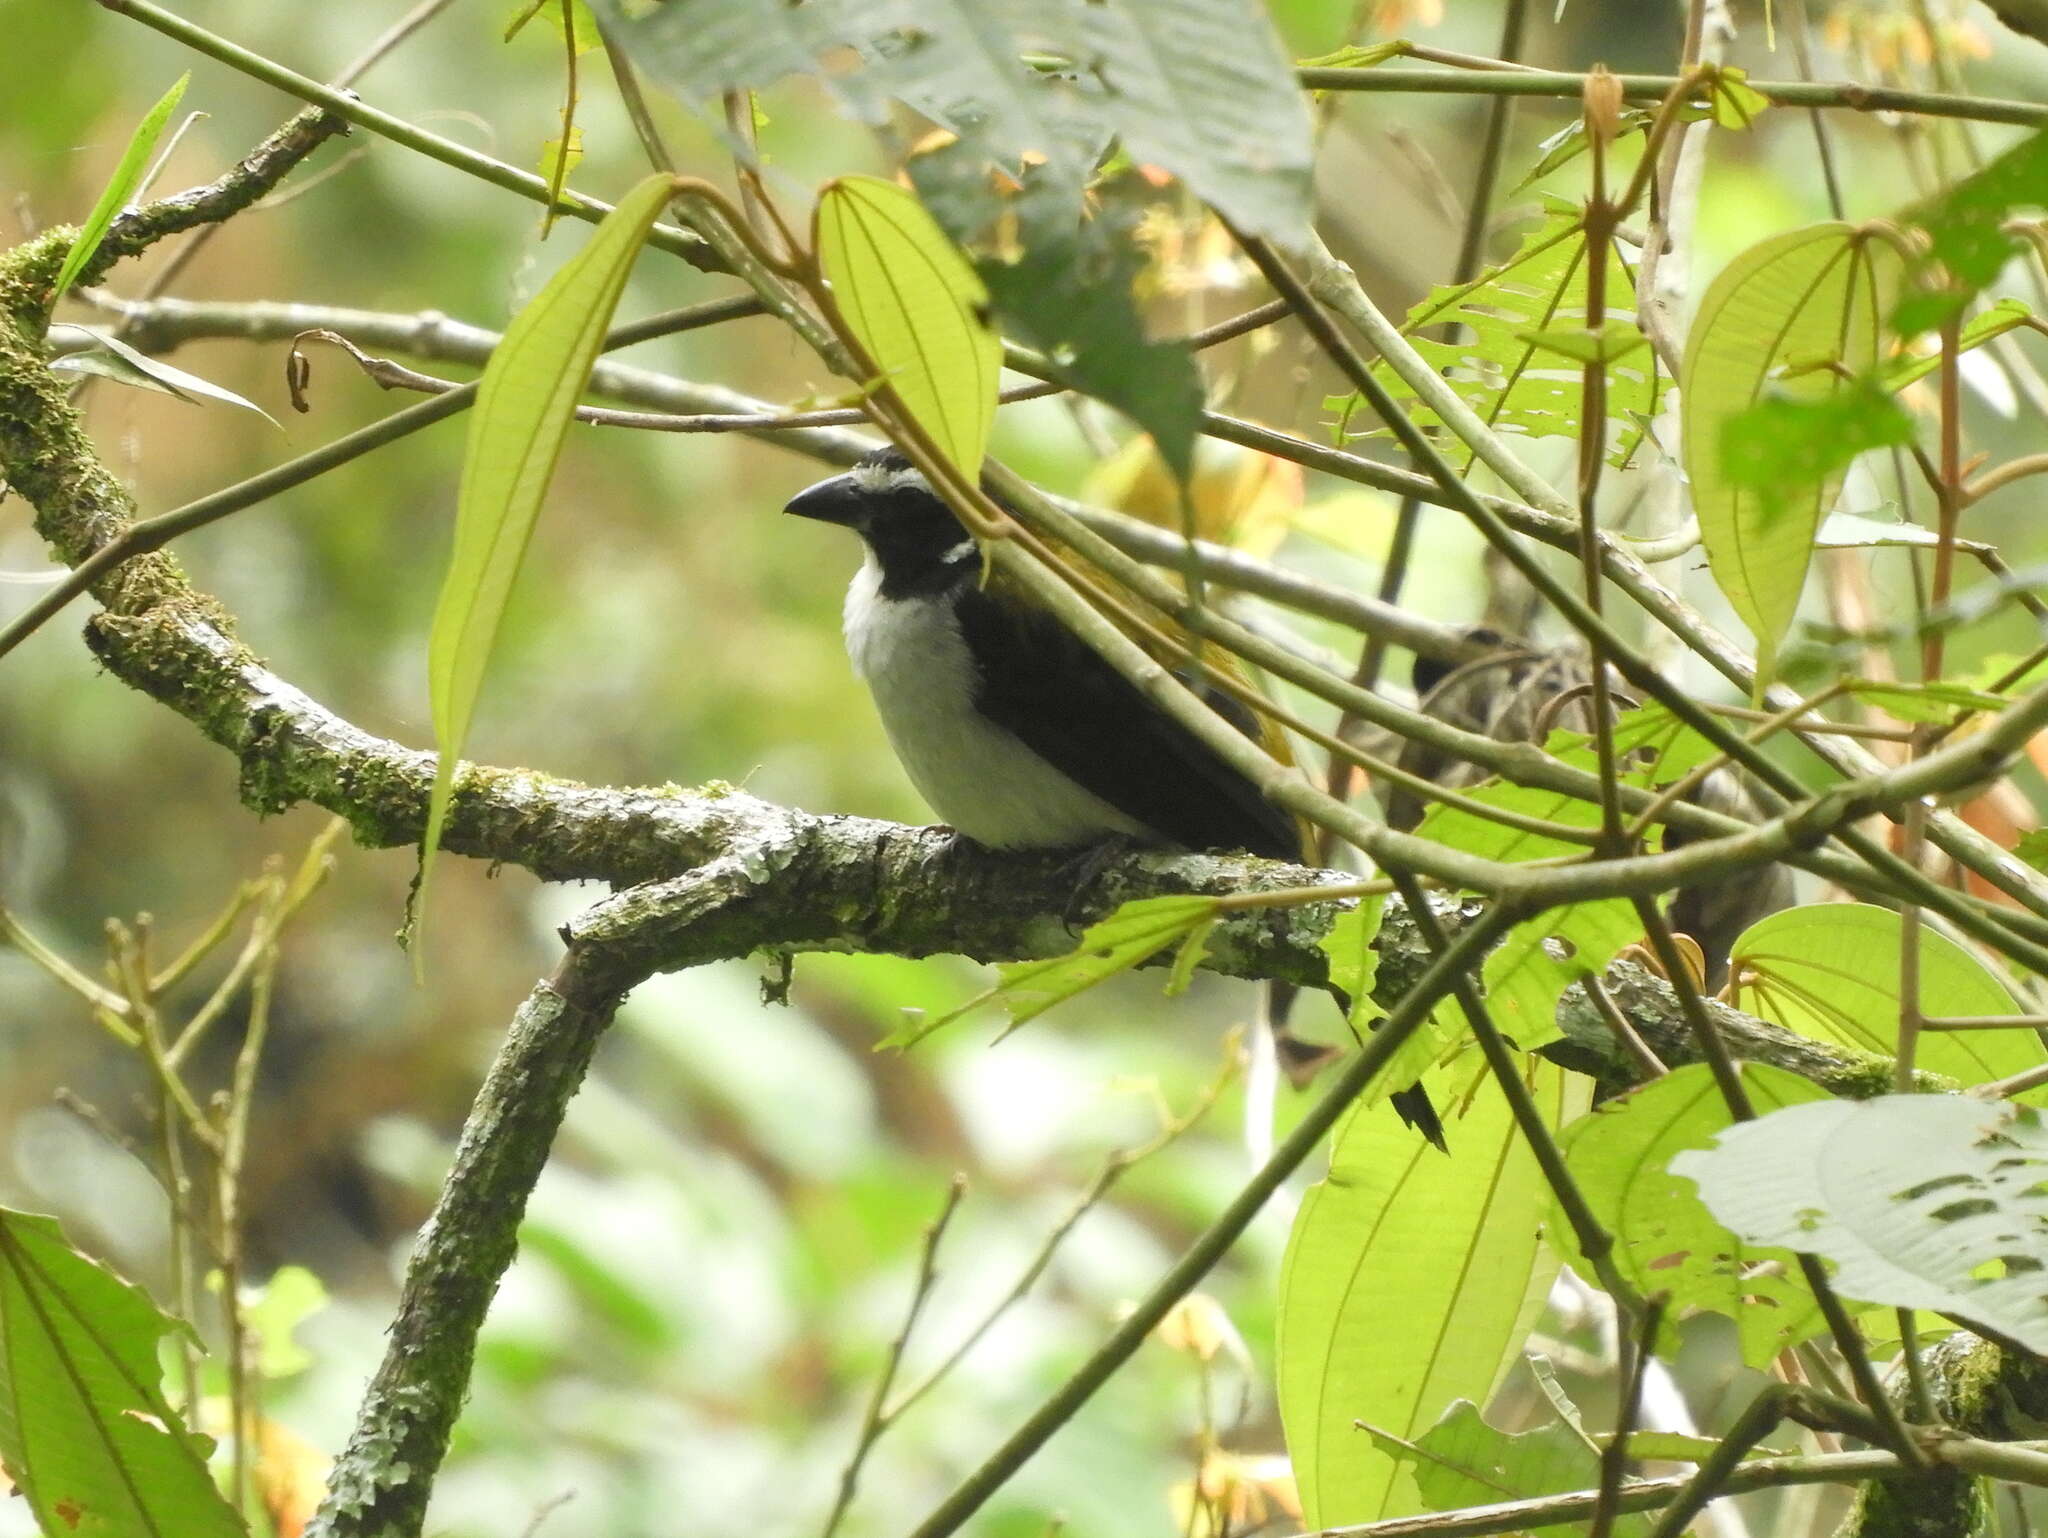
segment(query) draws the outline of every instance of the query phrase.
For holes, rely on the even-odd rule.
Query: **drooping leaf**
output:
[[[1568,1128],[1560,1139],[1566,1161],[1594,1213],[1618,1241],[1611,1262],[1641,1293],[1666,1292],[1678,1314],[1707,1309],[1736,1321],[1745,1362],[1761,1368],[1780,1352],[1826,1327],[1789,1253],[1744,1245],[1704,1208],[1692,1184],[1670,1173],[1669,1161],[1681,1149],[1704,1148],[1732,1121],[1709,1069],[1693,1063],[1606,1103]],[[1761,1111],[1828,1097],[1806,1079],[1762,1064],[1746,1063],[1739,1067],[1750,1096]],[[1569,1236],[1561,1211],[1553,1206],[1551,1232]]]
[[[1900,1012],[1900,916],[1891,910],[1855,903],[1826,903],[1783,910],[1750,927],[1731,948],[1735,1006],[1789,1029],[1865,1052],[1889,1056],[1895,1053]],[[2016,1013],[2019,1008],[2003,983],[1959,944],[1924,926],[1920,941],[1921,1000],[1928,1014],[1990,1016]],[[1917,1067],[1972,1085],[2003,1079],[2048,1060],[2048,1054],[2031,1030],[1921,1033],[1914,1053]]]
[[[71,323],[50,326],[49,339],[81,337],[89,339],[89,350],[64,353],[50,362],[53,370],[87,373],[132,387],[146,389],[189,402],[209,399],[250,411],[279,427],[275,419],[243,396],[137,350],[111,334]]]
[[[140,121],[115,170],[81,227],[57,275],[50,302],[52,309],[99,248],[109,228],[139,186],[165,126],[181,100],[190,78],[189,72],[181,76]]]
[[[579,253],[562,267],[513,321],[485,367],[470,422],[450,564],[437,604],[429,647],[430,693],[439,754],[423,841],[414,912],[423,911],[431,869],[451,800],[456,765],[469,729],[497,631],[575,410],[641,242],[670,195],[671,179],[657,174],[642,181],[621,200]]]
[[[1313,150],[1310,119],[1269,15],[1249,0],[848,0],[832,5],[761,5],[755,0],[658,0],[651,4],[604,0],[619,42],[652,76],[693,104],[709,104],[727,89],[767,85],[789,74],[813,74],[849,115],[880,125],[897,99],[937,122],[968,146],[977,174],[1017,177],[1027,163],[1042,166],[1069,192],[1068,217],[1078,217],[1080,192],[1096,146],[1120,136],[1134,158],[1172,172],[1241,228],[1296,246],[1308,231]],[[1026,55],[1078,61],[1067,69],[1032,69]],[[992,188],[979,225],[999,213]]]
[[[878,178],[843,177],[827,185],[818,202],[814,222],[815,244],[821,267],[832,288],[833,306],[903,406],[969,481],[978,481],[995,410],[1002,344],[987,323],[988,292],[969,264],[910,191]]]
[[[1388,1456],[1410,1466],[1426,1509],[1438,1512],[1575,1491],[1597,1486],[1601,1474],[1598,1452],[1567,1424],[1554,1421],[1517,1435],[1503,1432],[1486,1423],[1476,1403],[1460,1399],[1422,1436],[1409,1442],[1375,1434],[1372,1440]],[[1610,1529],[1617,1535],[1647,1534],[1651,1519],[1640,1514],[1622,1514]],[[1574,1522],[1525,1529],[1530,1533],[1564,1533],[1580,1530]]]
[[[1985,1324],[2038,1353],[2048,1348],[2048,1129],[2034,1108],[1946,1095],[1893,1095],[1860,1102],[1828,1101],[1789,1107],[1722,1131],[1714,1148],[1683,1153],[1672,1160],[1673,1171],[1695,1181],[1707,1206],[1723,1222],[1752,1242],[1800,1248],[1830,1261],[1834,1285],[1844,1296],[1899,1307],[1941,1312]]]
[[[974,1010],[993,1002],[1008,1009],[1012,1030],[1054,1006],[1119,973],[1133,969],[1176,942],[1198,946],[1219,915],[1214,898],[1186,895],[1132,900],[1088,928],[1074,951],[1057,957],[999,965],[999,984],[938,1017],[913,1019],[880,1043],[885,1048],[907,1047]]]
[[[242,1538],[246,1527],[218,1492],[206,1467],[210,1440],[187,1430],[162,1392],[158,1341],[181,1326],[157,1310],[144,1293],[71,1249],[54,1219],[0,1209],[0,1466],[24,1496],[43,1533],[101,1538]]]
[[[1513,255],[1469,284],[1437,287],[1408,313],[1401,331],[1488,425],[1507,435],[1578,437],[1583,386],[1580,362],[1558,356],[1560,337],[1585,334],[1587,294],[1587,245],[1576,208],[1556,206]],[[1651,354],[1631,349],[1608,362],[1609,460],[1625,463],[1641,439],[1641,422],[1655,415],[1665,385]],[[1617,251],[1610,250],[1606,303],[1613,347],[1622,348],[1634,306],[1633,276]],[[1353,420],[1363,408],[1362,398],[1352,394],[1325,402],[1339,413],[1340,437],[1385,433],[1385,425]],[[1414,402],[1414,392],[1381,361],[1374,364],[1375,375],[1398,401]],[[1434,329],[1451,321],[1462,328],[1455,343],[1438,341]],[[1417,423],[1435,424],[1436,416],[1418,405],[1411,411]],[[1610,333],[1604,329],[1598,338],[1587,337],[1587,348],[1606,347]]]
[[[1280,1412],[1309,1528],[1364,1521],[1423,1509],[1412,1471],[1373,1444],[1354,1422],[1363,1421],[1406,1439],[1416,1437],[1458,1398],[1484,1400],[1511,1363],[1554,1278],[1557,1262],[1540,1243],[1538,1218],[1547,1200],[1541,1175],[1495,1083],[1488,1076],[1465,1097],[1446,1094],[1442,1078],[1429,1081],[1437,1105],[1466,1104],[1449,1131],[1450,1155],[1432,1150],[1385,1104],[1355,1109],[1336,1131],[1329,1177],[1308,1190],[1296,1218],[1282,1272],[1277,1365]],[[1584,1107],[1587,1081],[1536,1058],[1529,1067],[1538,1101],[1553,1126],[1568,1122]]]
[[[559,200],[561,188],[566,185],[567,179],[584,157],[581,127],[570,126],[566,141],[561,137],[553,137],[544,141],[537,169],[539,174],[547,181],[555,198]]]
[[[2041,130],[2008,150],[1990,164],[1902,214],[1899,222],[1919,227],[1927,236],[1926,254],[1914,264],[1913,279],[1890,317],[1896,331],[1907,336],[1939,327],[1993,281],[2009,261],[2025,248],[2025,237],[2006,227],[2015,214],[2048,209],[2048,130]]]
[[[1796,401],[1824,400],[1842,388],[1840,372],[1853,377],[1868,371],[1881,353],[1882,325],[1900,263],[1890,247],[1845,224],[1821,224],[1775,236],[1741,254],[1717,277],[1703,298],[1688,341],[1681,377],[1683,457],[1705,546],[1716,583],[1757,640],[1761,681],[1773,671],[1775,653],[1796,611],[1819,521],[1839,492],[1840,474],[1827,475],[1795,496],[1771,496],[1730,481],[1721,456],[1728,424],[1775,390]]]

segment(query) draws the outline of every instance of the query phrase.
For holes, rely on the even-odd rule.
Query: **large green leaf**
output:
[[[823,190],[814,215],[815,248],[836,309],[898,399],[969,481],[978,481],[996,406],[1002,344],[986,322],[989,292],[964,257],[909,190],[875,177],[838,178]]]
[[[1900,1013],[1900,916],[1891,910],[1863,904],[1829,903],[1786,909],[1755,924],[1737,940],[1730,955],[1735,1005],[1759,1017],[1819,1039],[1886,1056],[1895,1053]],[[2011,993],[1997,977],[1959,944],[1923,925],[1920,942],[1921,1003],[1929,1015],[2007,1016],[2019,1011]],[[1917,1067],[1973,1085],[2005,1078],[2048,1060],[2048,1053],[2032,1030],[1922,1033],[1916,1041]]]
[[[1295,1222],[1282,1272],[1277,1371],[1280,1409],[1308,1526],[1361,1522],[1424,1508],[1412,1474],[1356,1427],[1360,1420],[1406,1440],[1418,1436],[1457,1398],[1485,1400],[1515,1357],[1558,1266],[1539,1238],[1547,1188],[1491,1076],[1478,1083],[1451,1130],[1449,1156],[1430,1148],[1384,1103],[1351,1111],[1336,1132],[1328,1177],[1307,1192]],[[1534,1058],[1529,1069],[1538,1101],[1553,1126],[1570,1121],[1584,1107],[1587,1081]],[[1429,1087],[1439,1106],[1464,1100],[1435,1077]]]
[[[1791,1107],[1723,1131],[1714,1149],[1685,1152],[1671,1161],[1674,1171],[1696,1181],[1707,1205],[1719,1219],[1752,1242],[1799,1248],[1829,1260],[1835,1287],[1848,1298],[1950,1314],[1991,1327],[2038,1353],[2048,1353],[2048,1181],[2048,1130],[2036,1109],[1962,1096],[1899,1095],[1858,1102],[1829,1101]]]
[[[1447,1512],[1461,1508],[1571,1492],[1598,1485],[1601,1472],[1598,1452],[1581,1430],[1557,1420],[1520,1434],[1505,1433],[1486,1423],[1477,1405],[1461,1399],[1425,1434],[1411,1442],[1376,1434],[1373,1440],[1384,1452],[1410,1466],[1428,1510]],[[1648,1516],[1621,1514],[1610,1530],[1623,1538],[1637,1538],[1651,1529]],[[1529,1533],[1561,1533],[1579,1530],[1575,1523],[1528,1528]]]
[[[1253,0],[842,0],[794,6],[774,0],[607,0],[602,6],[620,43],[650,74],[694,104],[713,103],[724,90],[764,85],[791,74],[811,74],[850,113],[876,125],[887,121],[891,100],[901,100],[960,136],[982,168],[1015,177],[1027,163],[1048,166],[1067,190],[1069,216],[1078,216],[1081,184],[1101,145],[1119,135],[1135,157],[1170,170],[1240,227],[1294,245],[1307,235],[1313,148],[1311,121],[1271,19]],[[1072,68],[1032,69],[1025,56],[1075,61]]]
[[[429,650],[430,694],[439,755],[423,841],[415,911],[422,911],[434,859],[452,795],[455,769],[470,727],[490,652],[577,404],[640,246],[671,192],[671,178],[657,174],[636,185],[604,220],[582,251],[565,264],[511,323],[482,374],[465,453],[453,549],[434,617]]]
[[[1818,1307],[1787,1252],[1745,1246],[1709,1214],[1691,1183],[1669,1173],[1669,1161],[1680,1150],[1706,1147],[1732,1120],[1709,1069],[1694,1063],[1606,1103],[1568,1128],[1561,1139],[1568,1165],[1594,1213],[1618,1240],[1611,1261],[1640,1293],[1667,1292],[1676,1311],[1709,1310],[1733,1319],[1739,1328],[1744,1360],[1761,1368],[1784,1349],[1825,1328]],[[1740,1070],[1752,1101],[1763,1110],[1828,1097],[1808,1080],[1765,1065],[1747,1063]],[[1553,1207],[1552,1232],[1569,1235],[1561,1210]]]
[[[1705,546],[1716,583],[1756,638],[1761,676],[1772,672],[1776,650],[1796,611],[1819,522],[1840,490],[1839,468],[1784,496],[1736,485],[1722,467],[1728,424],[1775,391],[1796,402],[1824,399],[1873,366],[1881,352],[1882,326],[1900,266],[1890,246],[1845,224],[1830,223],[1787,232],[1748,249],[1718,276],[1703,298],[1690,336],[1681,375],[1683,457]]]
[[[181,76],[139,123],[115,170],[83,224],[59,270],[50,301],[52,308],[98,249],[112,223],[139,187],[150,157],[170,117],[181,100],[190,77],[188,73]]]
[[[1577,209],[1555,206],[1512,256],[1468,284],[1436,287],[1408,313],[1401,330],[1483,420],[1504,434],[1578,437],[1583,393],[1582,367],[1556,354],[1563,336],[1583,338],[1583,348],[1603,357],[1626,353],[1608,365],[1609,459],[1620,464],[1632,454],[1666,387],[1650,354],[1626,317],[1633,314],[1633,276],[1618,253],[1610,250],[1606,305],[1607,322],[1600,339],[1586,334],[1588,256]],[[1373,365],[1376,378],[1400,401],[1414,402],[1414,393],[1382,360]],[[1352,420],[1364,402],[1353,394],[1326,402],[1340,411],[1340,432],[1358,432]],[[1434,329],[1449,321],[1461,326],[1457,341],[1436,340]],[[1417,404],[1411,413],[1420,424],[1436,424],[1435,414]],[[1385,424],[1371,424],[1361,435],[1386,433]]]
[[[44,1534],[81,1538],[238,1538],[246,1527],[217,1490],[205,1464],[211,1441],[186,1430],[163,1394],[157,1342],[180,1325],[158,1311],[143,1293],[71,1249],[54,1219],[0,1210],[0,1466],[23,1494]]]

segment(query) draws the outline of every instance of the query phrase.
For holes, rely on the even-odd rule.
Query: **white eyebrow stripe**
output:
[[[941,565],[950,565],[963,561],[977,554],[977,545],[973,538],[969,537],[944,552],[940,559]]]
[[[871,494],[883,494],[911,487],[923,488],[926,484],[923,474],[913,467],[891,467],[880,465],[857,466],[850,474],[858,489]]]

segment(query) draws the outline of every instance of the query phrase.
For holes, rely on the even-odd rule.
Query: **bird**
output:
[[[984,584],[977,541],[901,450],[887,445],[865,454],[850,470],[805,488],[785,505],[789,514],[850,529],[863,541],[864,559],[846,594],[842,624],[850,662],[867,685],[898,761],[921,796],[960,837],[994,850],[1085,849],[1116,841],[1152,847],[1204,851],[1233,850],[1297,864],[1308,858],[1304,827],[1046,610],[1006,584]],[[1239,699],[1184,677],[1206,703],[1246,736],[1261,741],[1261,722]],[[1404,1117],[1441,1146],[1442,1128],[1418,1085],[1392,1097]]]

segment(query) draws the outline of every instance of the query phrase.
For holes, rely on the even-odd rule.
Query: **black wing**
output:
[[[1303,858],[1300,834],[1292,819],[1049,614],[966,589],[956,609],[964,638],[981,671],[977,707],[1059,770],[1120,811],[1178,845],[1195,850],[1230,849],[1296,862]],[[1257,723],[1242,704],[1210,694],[1206,700],[1249,737],[1257,738]]]

